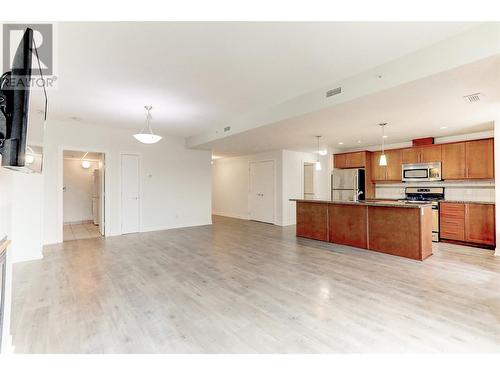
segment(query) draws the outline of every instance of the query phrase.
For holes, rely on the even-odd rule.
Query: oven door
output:
[[[433,204],[432,211],[432,241],[435,242],[439,242],[439,210],[438,205]]]
[[[402,173],[402,181],[428,181],[430,177],[429,171],[429,167],[407,167],[403,166]]]

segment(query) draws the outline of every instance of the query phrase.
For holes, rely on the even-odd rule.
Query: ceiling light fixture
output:
[[[317,138],[317,147],[318,149],[317,160],[315,164],[315,170],[317,171],[321,171],[322,169],[322,167],[319,159],[320,157],[320,140],[321,136],[316,136]]]
[[[440,129],[442,130],[447,129],[447,126],[441,126]]]
[[[387,123],[380,123],[379,125],[382,129],[382,153],[380,157],[379,164],[379,166],[387,166],[387,156],[386,158],[384,147],[385,149],[385,137],[386,139],[385,132],[385,125],[386,127]]]
[[[338,142],[339,145],[343,145],[345,143],[341,142]]]
[[[90,161],[86,160],[84,160],[85,158],[88,154],[88,152],[86,152],[81,159],[81,164],[82,168],[86,169],[90,168],[91,164]]]
[[[162,137],[153,133],[152,128],[150,123],[152,119],[151,113],[150,112],[152,108],[152,106],[143,106],[146,110],[146,124],[141,130],[139,133],[133,135],[135,139],[142,143],[147,144],[153,144],[159,142],[162,138]],[[149,131],[146,134],[145,130]]]

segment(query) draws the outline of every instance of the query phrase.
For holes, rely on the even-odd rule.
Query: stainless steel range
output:
[[[444,187],[406,187],[405,190],[405,199],[401,200],[401,201],[418,203],[423,202],[428,203],[432,203],[433,221],[432,236],[433,242],[439,242],[439,201],[444,199]]]

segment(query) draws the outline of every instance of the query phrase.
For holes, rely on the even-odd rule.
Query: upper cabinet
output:
[[[374,152],[372,154],[372,172],[371,177],[373,181],[401,181],[401,173],[402,153],[400,149],[393,150],[386,150],[385,153],[387,161],[387,166],[380,166],[379,164],[381,153],[380,151]]]
[[[443,179],[494,179],[494,144],[493,139],[478,140],[445,144],[442,145],[442,171]]]
[[[466,156],[467,178],[472,179],[494,179],[494,143],[493,139],[485,139],[483,140],[479,140],[466,142]]]
[[[465,142],[457,142],[459,143],[442,144],[442,178],[446,180],[447,179],[466,179],[466,146]]]
[[[441,154],[442,150],[441,145],[431,145],[427,146],[424,146],[407,148],[402,150],[402,164],[414,163],[418,163],[441,162],[442,158]]]
[[[339,154],[334,154],[334,167],[339,169],[354,168],[362,168],[366,167],[366,163],[367,151],[356,152]]]
[[[442,146],[440,145],[430,145],[432,146],[422,147],[421,149],[420,158],[420,163],[441,162],[442,160]]]
[[[371,162],[372,168],[372,170],[371,177],[373,181],[382,181],[386,179],[386,167],[383,167],[379,165],[380,155],[381,157],[381,153],[382,152],[378,151],[377,152],[373,152],[371,156],[372,158]]]
[[[441,144],[418,146],[402,149],[394,149],[386,150],[387,166],[383,167],[379,166],[381,151],[369,152],[365,151],[337,154],[333,158],[335,168],[365,168],[367,172],[366,181],[382,182],[387,181],[401,181],[401,164],[442,162],[442,179],[447,180],[476,179],[494,179],[494,141],[492,138],[478,140]]]
[[[402,162],[402,153],[400,149],[395,149],[393,150],[386,150],[385,153],[387,159],[386,176],[386,181],[401,181],[402,175],[402,170],[401,166]]]

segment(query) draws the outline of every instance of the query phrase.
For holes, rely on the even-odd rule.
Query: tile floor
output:
[[[101,237],[98,226],[91,223],[84,223],[82,224],[65,224],[63,228],[63,240],[64,242],[68,241]]]

